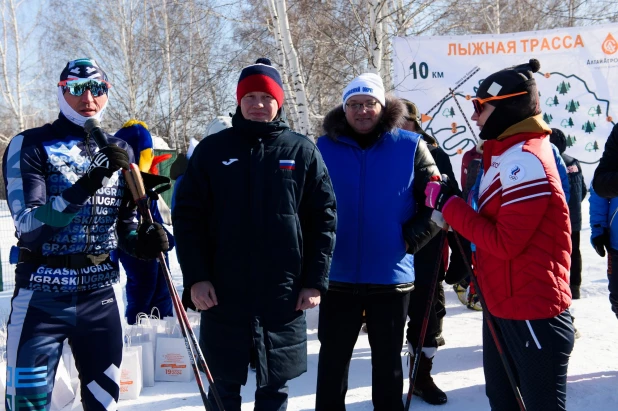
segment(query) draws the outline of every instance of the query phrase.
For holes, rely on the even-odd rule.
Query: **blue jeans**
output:
[[[287,409],[288,395],[289,390],[287,384],[283,384],[282,386],[278,387],[267,385],[257,388],[255,392],[255,402],[254,411],[284,411]],[[222,401],[225,411],[240,411],[242,399],[240,394],[241,388],[241,384],[230,383],[218,380],[215,384]],[[213,405],[215,411],[219,411],[211,390],[209,390],[208,397]]]

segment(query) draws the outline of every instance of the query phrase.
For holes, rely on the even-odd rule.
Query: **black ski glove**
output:
[[[600,257],[605,257],[606,253],[605,249],[610,249],[610,241],[609,230],[606,228],[603,229],[603,234],[600,235],[591,239],[592,244],[595,250]]]
[[[139,227],[135,253],[138,258],[147,260],[157,258],[161,252],[165,252],[169,250],[169,242],[166,231],[164,229],[161,224],[155,222],[151,223],[144,223]]]
[[[87,170],[85,175],[80,178],[76,183],[81,185],[90,195],[94,195],[96,191],[106,185],[108,181],[117,170],[129,168],[129,158],[127,152],[123,149],[114,145],[108,145],[99,150],[92,159],[90,165]]]

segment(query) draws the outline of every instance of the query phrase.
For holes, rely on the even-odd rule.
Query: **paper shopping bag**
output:
[[[129,346],[123,348],[123,356],[120,371],[121,369],[120,382],[120,394],[119,399],[124,400],[137,399],[141,393],[142,385],[142,372],[141,368],[142,346]]]
[[[192,371],[184,339],[183,338],[157,337],[155,361],[155,381],[166,381],[189,382]]]

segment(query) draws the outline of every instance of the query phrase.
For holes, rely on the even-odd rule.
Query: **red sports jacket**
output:
[[[442,211],[445,219],[455,230],[477,245],[477,277],[489,311],[499,318],[519,320],[545,319],[554,317],[570,306],[569,272],[571,249],[571,231],[567,204],[561,186],[559,176],[548,138],[549,127],[536,115],[512,126],[496,140],[487,141],[484,147],[483,159],[485,173],[481,182],[479,197],[479,209],[478,214],[460,198],[453,197],[447,202]]]

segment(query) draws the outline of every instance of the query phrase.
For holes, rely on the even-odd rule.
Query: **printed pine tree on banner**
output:
[[[544,113],[543,116],[543,120],[548,124],[550,124],[553,119],[553,116],[552,118],[551,114]]]
[[[567,147],[572,147],[573,145],[573,140],[569,134],[566,139],[566,143]]]
[[[575,100],[572,100],[568,102],[565,108],[569,113],[573,113],[576,112],[579,107],[579,103],[574,101]]]
[[[593,144],[593,149],[595,152],[600,149],[599,148],[597,141],[595,140]]]
[[[556,90],[558,93],[563,95],[567,93],[570,88],[570,84],[568,85],[563,81],[562,81],[557,88],[557,90]]]
[[[596,124],[592,123],[589,121],[588,121],[582,126],[582,130],[584,130],[588,134],[593,132],[596,127]]]

